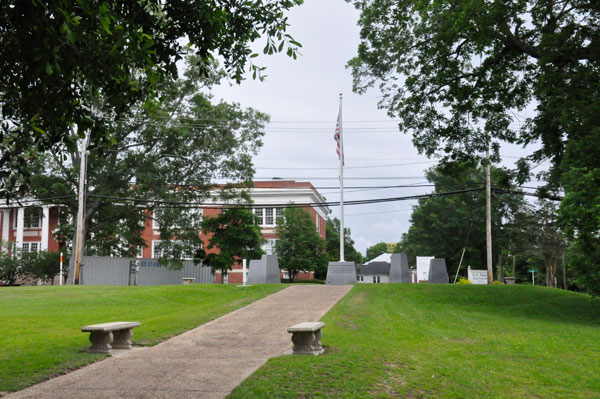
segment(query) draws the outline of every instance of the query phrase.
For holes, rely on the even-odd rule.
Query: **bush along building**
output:
[[[305,204],[304,208],[309,212],[321,237],[325,238],[326,230],[326,219],[329,211],[324,199],[310,182],[301,182],[280,180],[254,182],[254,187],[249,190],[250,197],[253,202],[253,211],[258,220],[265,243],[262,248],[267,254],[273,254],[277,237],[275,230],[277,219],[281,217],[285,206],[291,202],[298,204]],[[33,202],[29,202],[24,206],[8,205],[0,206],[0,228],[2,242],[12,242],[19,252],[59,251],[65,244],[56,238],[56,233],[59,226],[58,207],[50,205],[43,205]],[[142,235],[145,245],[138,254],[138,258],[159,258],[161,254],[159,249],[160,239],[157,222],[152,218],[146,218]],[[242,265],[238,261],[225,278],[224,283],[242,283]],[[221,213],[221,209],[216,205],[195,209],[203,218],[213,217]],[[295,278],[304,279],[314,279],[314,272],[299,273]],[[200,237],[204,247],[208,247],[210,236],[202,232]],[[217,271],[216,282],[222,283],[221,273]],[[282,271],[282,278],[287,278],[285,271]]]

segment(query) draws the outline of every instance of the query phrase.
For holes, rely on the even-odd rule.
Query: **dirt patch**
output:
[[[360,304],[365,301],[368,295],[369,294],[365,291],[362,291],[352,297],[351,302],[353,307],[354,306]]]
[[[398,364],[389,362],[384,364],[385,368],[385,376],[380,381],[376,383],[374,389],[371,393],[376,394],[382,394],[386,397],[399,397],[400,395],[398,389],[406,385],[406,380],[404,374],[399,369],[407,366],[404,364]]]

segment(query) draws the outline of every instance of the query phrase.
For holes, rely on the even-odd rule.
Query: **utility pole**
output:
[[[492,230],[491,219],[491,168],[489,152],[489,133],[486,132],[486,139],[487,143],[486,152],[486,236],[487,258],[488,284],[493,284],[493,269],[492,262],[493,264],[492,253],[492,235],[491,228]]]
[[[77,222],[76,239],[75,262],[75,269],[74,284],[77,285],[80,283],[80,272],[81,262],[83,255],[83,237],[85,230],[84,214],[85,208],[85,185],[87,161],[87,149],[89,142],[89,131],[87,131],[85,136],[81,153],[81,154],[78,200],[78,213]]]

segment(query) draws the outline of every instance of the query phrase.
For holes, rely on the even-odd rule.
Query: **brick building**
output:
[[[276,208],[291,202],[302,204],[313,204],[306,207],[314,219],[317,231],[324,239],[326,230],[326,218],[329,211],[322,196],[318,192],[311,183],[279,180],[254,182],[254,187],[250,191],[250,195],[255,205],[254,212],[259,218],[263,237],[267,240],[263,248],[268,254],[273,253],[274,246],[277,239],[275,228],[277,218],[283,212],[283,208]],[[2,241],[12,241],[24,252],[31,252],[44,250],[53,251],[58,251],[61,244],[55,240],[53,233],[58,224],[58,211],[56,207],[32,203],[27,207],[0,206],[0,228]],[[150,218],[145,221],[145,228],[142,234],[146,245],[138,256],[142,258],[153,258],[158,257],[156,247],[160,239],[155,222]],[[228,283],[242,283],[242,268],[241,264],[236,264],[228,276]],[[218,215],[222,210],[214,207],[198,210],[204,218]],[[300,273],[297,278],[313,278],[313,273]],[[208,246],[209,237],[202,234],[201,238],[205,247]],[[217,276],[217,282],[221,282],[220,272]]]

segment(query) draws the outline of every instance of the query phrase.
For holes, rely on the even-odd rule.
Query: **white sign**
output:
[[[420,281],[428,281],[429,279],[429,274],[430,260],[434,259],[434,257],[421,257],[417,256],[416,258],[417,274],[417,282]]]
[[[488,271],[486,270],[474,270],[469,267],[468,270],[468,277],[469,281],[473,284],[485,285],[488,284]]]

